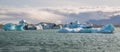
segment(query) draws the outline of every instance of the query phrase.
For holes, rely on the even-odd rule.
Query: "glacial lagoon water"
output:
[[[114,33],[113,34],[95,33],[58,33],[58,30],[41,30],[25,31],[1,31],[0,34],[0,52],[119,52],[120,50],[120,28],[116,28]]]

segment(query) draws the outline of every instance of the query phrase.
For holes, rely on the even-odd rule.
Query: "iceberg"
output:
[[[19,31],[23,31],[24,29],[24,25],[16,25],[16,30]]]
[[[6,31],[15,31],[15,30],[19,31],[23,31],[24,29],[23,30],[24,25],[17,25],[10,23],[6,23],[8,24],[3,25],[3,29]]]
[[[40,30],[43,29],[42,25],[38,24],[40,25],[37,25],[35,26],[36,30]]]
[[[80,24],[79,21],[75,21],[73,22],[72,22],[68,24],[66,24],[66,27],[71,28],[76,28],[80,27],[85,28],[90,28],[94,25],[88,23],[87,25],[86,23]]]
[[[20,22],[19,20],[19,25],[26,25],[26,23],[27,25],[26,20],[21,20]]]
[[[59,32],[64,33],[112,33],[114,30],[114,26],[111,24],[107,24],[109,25],[106,25],[100,28],[84,28],[80,27],[74,28],[68,28],[70,27],[62,28],[60,29]]]
[[[26,24],[27,26],[26,20],[22,20],[18,22],[20,23],[16,25],[16,29],[17,31],[21,31],[26,30],[24,28]]]
[[[15,26],[16,28],[16,25],[11,23],[6,23],[8,24],[3,25],[3,29],[6,31],[11,31],[16,30]]]
[[[3,24],[3,29],[6,31],[18,31],[31,30],[39,30],[43,29],[43,28],[41,24],[35,25],[32,24],[32,25],[26,23],[26,20],[23,20],[19,21],[19,23],[15,25],[16,24],[8,23],[4,25]]]
[[[12,23],[7,23],[3,25],[3,29],[6,31],[13,31],[17,30],[18,31],[23,31],[24,29],[25,24],[26,26],[26,21],[25,20],[21,20],[18,25],[17,23],[16,25]]]

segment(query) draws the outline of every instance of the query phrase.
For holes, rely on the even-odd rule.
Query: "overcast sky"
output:
[[[71,22],[72,21],[78,19],[76,20],[80,20],[80,22],[83,22],[88,21],[92,19],[95,20],[93,19],[97,20],[96,19],[100,20],[101,19],[105,19],[109,17],[110,16],[114,15],[114,11],[120,11],[120,0],[0,0],[0,23],[7,23],[9,20],[9,22],[13,22],[14,24],[14,22],[18,23],[19,20],[24,19],[30,22],[31,24],[32,22],[37,23],[42,21],[48,22],[63,23]],[[82,6],[83,8],[83,6],[94,7],[91,9],[89,9],[85,7],[84,9],[80,9],[78,8]],[[112,12],[113,10],[113,14],[110,13],[110,15],[108,15],[109,13],[107,14],[103,12],[99,13],[101,11],[107,11]],[[42,10],[38,9],[39,7],[52,7],[54,8],[49,9],[51,8],[46,9],[46,8],[43,10],[44,9],[40,9]],[[101,10],[98,12],[94,12],[96,13],[92,12],[90,13],[86,11],[89,11],[89,10],[92,11]],[[101,7],[99,8],[95,6],[97,6],[105,6],[105,7]],[[54,7],[57,7],[62,9],[55,9]],[[87,12],[85,13],[83,12],[83,13],[80,11],[85,11]],[[68,9],[64,9],[64,7],[67,8],[68,8]],[[107,5],[109,7],[106,7]],[[72,9],[69,9],[70,7]],[[5,6],[5,10],[4,8]],[[38,8],[36,8],[37,6]],[[117,14],[119,14],[118,12]],[[83,19],[84,17],[84,21]],[[22,8],[19,8],[20,7]],[[75,7],[77,8],[74,8]]]
[[[12,7],[74,7],[87,6],[108,6],[119,7],[120,3],[120,0],[0,0],[0,6],[3,7],[9,7],[7,6]]]

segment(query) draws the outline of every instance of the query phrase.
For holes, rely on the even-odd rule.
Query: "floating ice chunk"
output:
[[[3,25],[3,29],[6,31],[11,31],[16,30],[15,26],[16,28],[16,25],[11,23],[6,23],[8,24]]]
[[[16,30],[19,31],[23,31],[24,29],[24,25],[16,25]]]
[[[26,24],[26,20],[21,20],[20,22],[19,20],[19,25],[25,25]]]
[[[111,24],[107,25],[106,25],[101,28],[80,28],[82,27],[74,28],[63,28],[58,31],[60,32],[73,33],[112,33],[114,30],[114,26]]]

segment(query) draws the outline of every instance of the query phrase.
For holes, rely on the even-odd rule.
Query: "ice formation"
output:
[[[3,26],[3,29],[6,31],[17,31],[30,30],[38,30],[42,29],[42,26],[40,25],[33,25],[30,27],[28,26],[31,26],[27,24],[25,20],[21,20],[20,22],[19,20],[19,24],[15,24],[17,25],[10,23],[8,23]]]
[[[11,23],[8,23],[4,25],[3,28],[5,31],[11,31],[16,30],[15,26],[16,28],[16,25]]]
[[[109,33],[114,31],[114,26],[111,24],[106,25],[100,28],[93,28],[93,25],[88,23],[84,24],[80,24],[79,21],[74,21],[76,22],[71,22],[71,23],[66,25],[66,27],[60,29],[59,32],[64,32],[68,33],[66,32],[77,33],[95,33],[93,32],[98,33]]]

